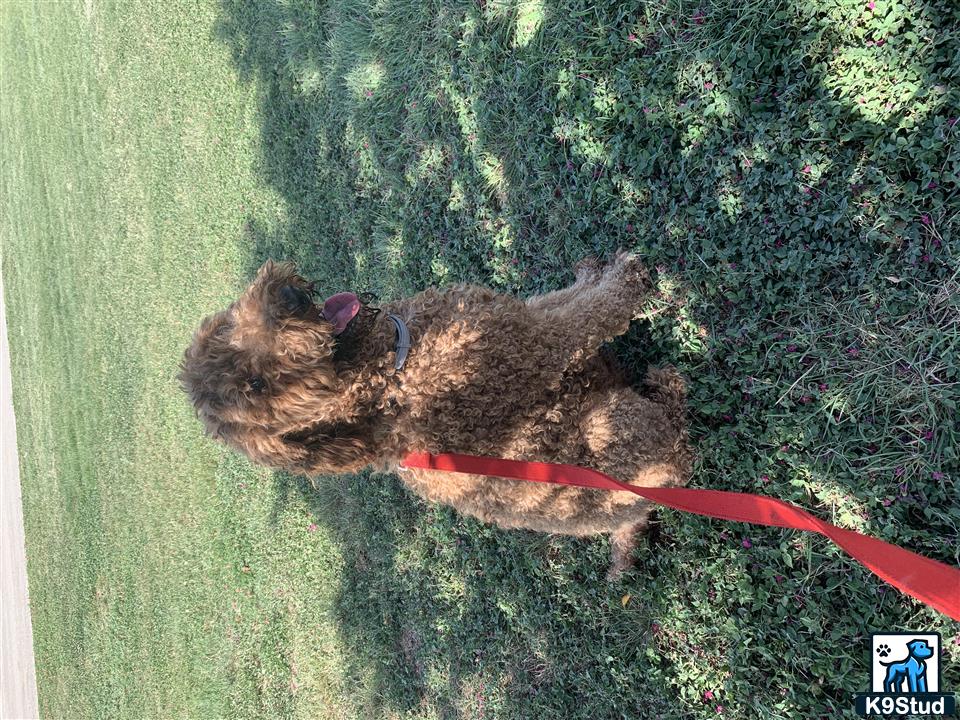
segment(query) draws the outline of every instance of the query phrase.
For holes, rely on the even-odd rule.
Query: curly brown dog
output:
[[[367,466],[393,471],[416,493],[502,527],[577,535],[611,533],[612,549],[611,578],[630,565],[636,534],[645,527],[651,506],[634,494],[399,468],[400,460],[410,452],[459,453],[582,465],[641,486],[685,485],[691,466],[684,414],[684,384],[673,368],[647,370],[645,395],[637,394],[600,350],[603,343],[624,332],[651,290],[650,278],[634,256],[621,253],[604,271],[589,261],[579,264],[575,285],[525,301],[473,285],[428,290],[375,311],[351,293],[340,293],[317,305],[312,299],[313,287],[288,263],[267,262],[247,290],[229,308],[205,319],[185,354],[179,377],[209,435],[238,449],[255,462],[313,476],[357,471]]]

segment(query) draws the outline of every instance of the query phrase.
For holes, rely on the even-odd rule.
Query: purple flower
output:
[[[889,507],[892,504],[892,500],[888,499],[884,499],[881,504],[885,507]]]
[[[752,547],[752,543],[749,538],[744,538],[742,541],[742,546],[747,549],[751,548]]]
[[[933,479],[938,481],[942,480],[946,477],[944,473],[938,471],[934,471],[932,474]]]
[[[846,351],[849,356],[854,357],[858,357],[860,353],[859,349],[855,346],[849,347]]]
[[[631,224],[629,222],[626,226],[626,230],[628,233],[632,233],[634,229],[634,226]]]
[[[715,697],[713,692],[708,690],[703,693],[704,700],[711,700]]]
[[[927,226],[931,224],[931,220],[930,215],[925,213],[921,215],[920,219],[923,225]]]
[[[874,1],[870,0],[867,4],[868,9],[872,11],[875,9],[876,5]]]
[[[934,189],[938,186],[936,182],[932,181],[930,181],[927,185],[927,189]]]
[[[930,429],[926,429],[922,435],[922,439],[928,441],[933,439],[934,435],[933,431]]]
[[[825,391],[829,388],[828,384],[824,383],[819,383],[818,388],[821,392]]]
[[[704,82],[704,88],[708,91],[712,90],[715,86],[713,82]]]
[[[808,164],[803,167],[802,172],[808,174],[812,171],[812,168],[810,164]]]
[[[308,527],[308,531],[311,532],[316,532],[318,528],[318,527],[315,523],[311,523]]]
[[[779,584],[782,584],[784,580],[784,576],[778,574],[774,576],[775,581]]]
[[[799,347],[795,344],[789,344],[786,348],[787,352],[796,352],[798,348]]]
[[[635,42],[637,38],[635,34],[631,32],[628,36],[628,41],[633,42]]]
[[[904,475],[905,469],[901,466],[896,467],[894,473],[896,477],[900,477]]]

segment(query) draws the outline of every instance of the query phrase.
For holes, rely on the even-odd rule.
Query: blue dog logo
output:
[[[886,668],[886,674],[883,685],[885,692],[892,693],[906,692],[915,693],[927,693],[927,667],[926,660],[932,657],[934,652],[926,640],[920,639],[915,639],[907,642],[908,656],[902,660],[891,662],[878,661]],[[908,688],[902,688],[905,682]]]
[[[940,634],[920,631],[871,633],[871,691],[855,693],[855,710],[860,715],[869,717],[936,716],[953,715],[956,708],[954,693],[943,692],[940,686],[943,660],[940,655],[941,639]]]

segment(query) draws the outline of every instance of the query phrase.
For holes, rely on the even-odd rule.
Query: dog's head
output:
[[[929,645],[926,640],[920,639],[911,640],[907,645],[911,656],[919,660],[927,659],[933,656],[933,650]]]
[[[359,311],[362,303],[351,293],[339,293],[320,305],[313,301],[313,285],[300,276],[292,263],[266,262],[241,297],[224,310],[205,319],[185,353],[178,376],[208,434],[243,451],[257,462],[307,470],[312,466],[323,467],[320,456],[324,452],[342,461],[356,443],[337,443],[338,407],[341,385],[334,356],[338,337]]]

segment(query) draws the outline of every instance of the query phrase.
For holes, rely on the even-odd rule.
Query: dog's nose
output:
[[[301,289],[291,285],[286,285],[280,291],[281,302],[290,313],[301,312],[308,308],[312,303],[311,299],[307,292]]]

